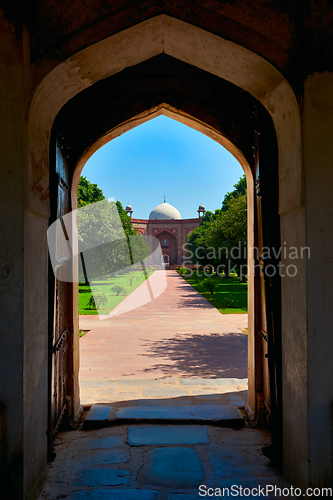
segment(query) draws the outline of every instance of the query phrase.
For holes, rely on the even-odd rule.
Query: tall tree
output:
[[[234,186],[234,191],[226,194],[223,201],[221,209],[216,210],[214,213],[208,211],[203,218],[199,228],[195,229],[188,238],[188,243],[191,243],[190,249],[194,254],[192,260],[195,263],[199,263],[203,265],[210,264],[217,266],[223,265],[226,274],[228,277],[230,267],[235,267],[242,278],[241,266],[246,264],[247,217],[247,192],[245,175]]]
[[[247,259],[246,247],[247,235],[247,195],[244,193],[234,197],[230,197],[225,206],[225,210],[221,212],[214,222],[210,225],[205,234],[205,244],[215,248],[215,252],[221,262],[226,266],[225,269],[229,269],[230,265],[236,268],[239,276],[243,279],[242,266],[246,265]]]
[[[217,209],[214,213],[208,210],[201,219],[200,226],[192,231],[188,237],[188,249],[193,252],[193,256],[190,260],[194,263],[204,265],[214,265],[214,259],[210,254],[206,240],[206,234],[208,229],[213,223],[221,212],[221,209]]]
[[[89,204],[100,201],[105,200],[106,198],[103,193],[103,192],[97,185],[90,182],[85,176],[81,176],[79,181],[78,192],[78,209]]]
[[[236,198],[241,195],[243,195],[247,193],[247,185],[245,175],[243,175],[240,179],[234,186],[235,189],[231,192],[227,193],[224,198],[222,204],[222,211],[224,211],[228,210],[228,204],[232,199]]]
[[[86,284],[88,284],[87,270],[91,278],[114,272],[128,267],[137,262],[141,262],[149,256],[149,247],[141,236],[137,235],[128,214],[124,209],[120,201],[115,202],[107,200],[102,191],[97,185],[92,183],[85,177],[81,177],[78,192],[78,212],[79,236],[79,244],[85,255],[81,254],[82,271],[84,275]],[[95,203],[102,201],[105,203]]]

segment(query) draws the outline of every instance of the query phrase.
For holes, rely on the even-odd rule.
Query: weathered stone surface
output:
[[[163,379],[163,383],[166,384],[175,384],[178,379],[175,377],[167,377]]]
[[[227,448],[212,450],[208,452],[210,462],[213,466],[218,476],[233,478],[240,477],[240,476],[246,480],[257,476],[272,476],[272,470],[267,465],[267,461],[262,462],[257,460],[255,463],[249,459],[248,453],[246,453],[238,448],[238,450]]]
[[[84,449],[91,449],[112,448],[122,446],[124,443],[124,438],[121,436],[103,436],[103,437],[95,439],[90,439],[88,438],[84,440],[80,446]]]
[[[116,385],[117,385],[117,381],[113,381],[105,380],[107,381],[101,380],[80,380],[80,387],[94,387],[98,388],[99,387],[101,388],[112,387]]]
[[[242,402],[242,398],[238,395],[229,395],[227,396],[228,400],[233,401],[237,401],[241,400]]]
[[[119,395],[120,396],[123,398],[125,397],[132,398],[138,398],[140,397],[140,393],[136,392],[120,392]]]
[[[110,411],[110,407],[106,406],[93,405],[89,411],[85,419],[85,422],[90,421],[100,421],[107,420]]]
[[[114,448],[110,450],[105,450],[92,453],[91,452],[83,457],[81,463],[83,463],[87,466],[99,465],[117,463],[126,462],[130,460],[130,455],[128,447],[123,447],[119,448]]]
[[[156,448],[145,453],[144,461],[144,465],[139,472],[138,477],[138,481],[142,484],[153,485],[171,488],[195,488],[200,485],[204,478],[204,474],[200,460],[195,450],[189,448],[175,447],[170,448]]]
[[[190,493],[186,494],[180,493],[172,493],[167,496],[167,500],[201,500],[205,497],[195,493]]]
[[[123,420],[161,420],[192,421],[223,422],[227,425],[239,425],[243,423],[243,418],[238,409],[230,405],[226,406],[221,405],[217,406],[210,405],[210,406],[190,406],[148,407],[140,407],[122,408],[116,411],[116,419]]]
[[[201,385],[214,387],[217,386],[234,385],[247,383],[248,381],[247,379],[227,378],[218,378],[214,379],[210,378],[201,378],[189,377],[191,378],[186,378],[180,379],[180,383],[183,385]]]
[[[159,406],[193,406],[193,402],[192,401],[188,401],[188,398],[182,398],[184,399],[177,398],[179,399],[169,399],[171,400],[165,399],[141,399],[137,401],[137,405],[140,406],[148,406],[152,407]]]
[[[110,399],[111,394],[112,395],[115,395],[115,389],[111,388],[104,388],[102,389],[94,390],[94,395],[99,398],[103,396],[103,397],[107,397]]]
[[[151,445],[159,445],[163,444],[167,445],[180,444],[207,444],[210,442],[207,430],[207,426],[189,425],[186,426],[182,425],[178,426],[172,425],[149,425],[143,426],[131,425],[128,430],[128,444],[132,446]]]
[[[126,484],[129,482],[129,478],[124,476],[128,476],[131,472],[125,470],[99,469],[89,469],[85,470],[78,470],[76,474],[77,478],[73,483],[77,485],[102,486],[110,486]]]
[[[75,492],[66,497],[66,500],[158,500],[160,496],[159,492],[151,490],[132,489],[110,490],[102,490],[98,490],[86,491],[83,490]]]
[[[168,388],[162,387],[160,388],[146,389],[145,388],[143,392],[145,396],[153,398],[173,397],[177,397],[186,396],[188,395],[187,391],[177,388]]]
[[[158,387],[160,384],[160,380],[150,379],[143,380],[129,379],[123,379],[118,381],[120,386],[124,386],[128,385],[131,386],[150,387]]]
[[[238,408],[238,407],[242,407],[244,406],[244,402],[241,400],[237,401],[232,401],[228,404],[230,404]]]

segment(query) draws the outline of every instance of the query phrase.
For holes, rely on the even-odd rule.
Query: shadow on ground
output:
[[[162,339],[161,341],[145,341],[147,353],[142,355],[151,358],[165,358],[168,362],[164,363],[159,363],[144,370],[146,373],[158,370],[170,376],[175,372],[179,374],[181,372],[185,375],[206,377],[246,378],[248,374],[247,361],[247,335],[234,333],[225,335],[213,333],[201,334],[177,335],[173,338]]]
[[[179,308],[196,308],[198,307],[208,309],[214,309],[214,306],[207,300],[202,296],[197,296],[194,294],[186,293],[188,294],[181,294],[180,297],[180,302],[177,303],[176,307]]]
[[[151,407],[162,406],[160,407],[187,406],[205,406],[223,404],[230,404],[230,400],[234,406],[241,407],[247,403],[248,391],[244,390],[238,391],[239,390],[225,393],[214,393],[176,397],[160,398],[155,398],[135,399],[129,400],[95,401],[93,404],[100,406],[123,407],[137,407],[135,406]],[[91,407],[91,404],[85,406],[87,409]],[[205,388],[203,385],[203,392]]]

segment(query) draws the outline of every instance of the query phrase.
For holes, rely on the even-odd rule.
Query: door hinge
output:
[[[260,337],[263,338],[266,343],[268,343],[268,334],[265,330],[261,330],[259,333]]]
[[[67,335],[68,335],[69,331],[68,329],[67,329],[63,331],[63,332],[56,343],[54,347],[54,350],[57,352],[61,349],[63,342]]]

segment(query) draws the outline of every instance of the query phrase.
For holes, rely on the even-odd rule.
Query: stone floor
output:
[[[169,377],[160,379],[131,379],[109,380],[86,380],[80,382],[81,398],[82,404],[87,406],[93,403],[125,402],[130,405],[150,405],[159,404],[162,398],[165,404],[175,404],[192,404],[190,405],[202,404],[209,400],[209,396],[216,401],[224,402],[228,399],[228,395],[232,395],[239,394],[242,399],[244,405],[247,403],[248,378],[217,378],[189,377],[185,378]]]
[[[247,315],[222,315],[175,272],[169,271],[167,275],[167,287],[163,294],[139,308],[134,307],[139,303],[137,294],[126,301],[126,312],[101,321],[96,316],[80,317],[80,328],[91,331],[80,340],[81,356],[80,383],[82,404],[91,407],[81,430],[59,433],[55,443],[56,459],[49,464],[47,484],[38,500],[54,500],[62,498],[69,500],[193,500],[201,498],[222,498],[222,488],[229,488],[229,497],[257,499],[258,492],[240,488],[277,487],[288,487],[281,475],[262,454],[261,447],[271,441],[268,432],[244,426],[244,406],[247,401],[247,337],[243,332],[247,325]],[[262,490],[266,498],[280,498],[274,492]],[[154,279],[163,279],[156,272]],[[228,497],[226,489],[223,496]]]
[[[48,471],[48,481],[38,500],[54,500],[62,498],[69,500],[194,500],[201,498],[213,498],[210,490],[210,496],[204,494],[212,487],[217,494],[214,498],[221,498],[221,488],[229,488],[229,494],[243,492],[237,498],[257,499],[255,490],[250,493],[251,488],[284,488],[289,486],[261,453],[262,446],[269,442],[269,435],[266,431],[247,428],[237,430],[205,425],[123,425],[88,431],[64,432],[59,434],[55,444],[57,456],[54,462],[50,463]],[[269,489],[265,498],[281,498]]]

